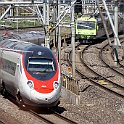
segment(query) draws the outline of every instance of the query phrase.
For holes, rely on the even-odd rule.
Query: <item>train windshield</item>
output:
[[[28,63],[27,70],[33,72],[38,72],[43,73],[55,71],[55,69],[52,59],[44,58],[29,58]]]
[[[77,22],[77,29],[91,29],[89,30],[94,29],[95,29],[95,22],[93,21],[83,21],[85,22],[81,21],[83,22]]]

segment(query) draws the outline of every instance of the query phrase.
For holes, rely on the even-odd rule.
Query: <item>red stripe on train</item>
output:
[[[28,80],[32,80],[34,84],[34,88],[37,92],[42,93],[51,93],[54,89],[53,85],[54,81],[58,81],[58,75],[59,77],[58,73],[59,74],[58,62],[56,62],[57,68],[57,70],[54,76],[49,80],[44,81],[38,80],[30,75],[27,71],[24,65],[24,55],[22,55],[22,63],[25,74]]]

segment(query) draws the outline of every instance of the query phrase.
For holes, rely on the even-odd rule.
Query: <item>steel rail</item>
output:
[[[35,112],[31,110],[28,111],[28,112],[41,120],[42,120],[48,124],[56,124],[51,121],[43,117]]]
[[[50,112],[53,112],[55,116],[61,118],[61,119],[66,121],[70,123],[71,124],[77,124],[77,123],[65,117],[58,113],[53,109],[49,109],[52,111]]]
[[[86,74],[82,74],[82,73],[79,69],[78,70],[76,66],[76,72],[83,78],[87,79],[88,80],[95,85],[112,93],[113,93],[118,96],[124,98],[124,87],[121,86],[115,83],[114,83],[111,81],[107,79],[99,74],[98,74],[95,72],[90,68],[89,67],[83,60],[84,58],[81,57],[83,55],[81,54],[80,53],[80,59],[82,64],[87,67],[88,71],[89,69],[94,75],[95,73],[97,77],[98,77],[100,78],[96,80],[97,79],[92,79],[91,77],[84,75]],[[103,85],[99,83],[100,80],[99,79],[101,79],[105,81],[107,85]],[[84,52],[84,51],[88,49],[89,46],[88,46],[84,48],[82,52],[83,54]],[[69,58],[68,61],[68,62],[71,66],[71,58]],[[71,56],[71,50],[69,53],[69,57]]]
[[[49,109],[50,113],[52,112],[53,113],[49,116],[53,116],[57,117],[57,118],[62,120],[63,122],[64,120],[64,124],[66,122],[70,124],[77,124],[77,123],[65,117],[58,113],[53,109]],[[51,121],[53,120],[50,120],[45,117],[44,118],[42,114],[39,114],[31,110],[29,110],[30,114],[35,115],[33,116],[37,117],[45,122],[49,124],[57,124],[54,122]]]
[[[106,63],[108,62],[105,61],[105,58],[103,56],[103,52],[105,49],[109,44],[106,44],[106,45],[102,47],[99,53],[99,57],[104,64],[111,69],[120,75],[124,77],[124,71],[123,73],[118,70],[110,65]],[[123,37],[122,36],[120,40],[122,44],[124,36]],[[124,68],[124,66],[122,66],[118,61],[119,66]],[[112,54],[111,52],[111,56],[113,57]]]
[[[111,91],[112,92],[114,92],[118,95],[122,97],[124,97],[124,86],[118,85],[120,84],[115,83],[112,81],[108,79],[102,75],[101,75],[93,70],[92,68],[88,66],[86,62],[83,60],[86,60],[82,57],[84,56],[82,55],[85,51],[85,50],[89,49],[87,48],[91,46],[90,45],[86,47],[85,47],[82,52],[82,54],[81,53],[80,56],[81,62],[93,73],[97,75],[100,79],[97,79],[97,81],[95,81],[96,83]],[[104,83],[105,81],[104,85],[100,84],[101,78]]]

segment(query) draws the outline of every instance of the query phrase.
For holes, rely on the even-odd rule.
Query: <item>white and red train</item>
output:
[[[20,105],[25,104],[27,104],[35,106],[49,107],[53,107],[57,105],[59,101],[61,89],[60,74],[60,70],[59,65],[57,61],[57,59],[51,50],[45,47],[36,45],[31,43],[22,41],[15,39],[6,39],[0,41],[0,75],[1,83],[0,81],[1,87],[1,93],[4,95],[8,92],[14,96],[15,96]]]

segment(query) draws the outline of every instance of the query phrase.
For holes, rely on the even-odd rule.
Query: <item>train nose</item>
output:
[[[35,98],[37,102],[40,102],[47,103],[51,100],[47,98],[37,97]]]
[[[30,95],[32,95],[30,97],[32,101],[33,101],[40,104],[41,103],[47,104],[48,102],[48,104],[53,102],[57,100],[60,96],[60,94],[58,93],[44,94],[39,93],[35,91],[32,91]]]

